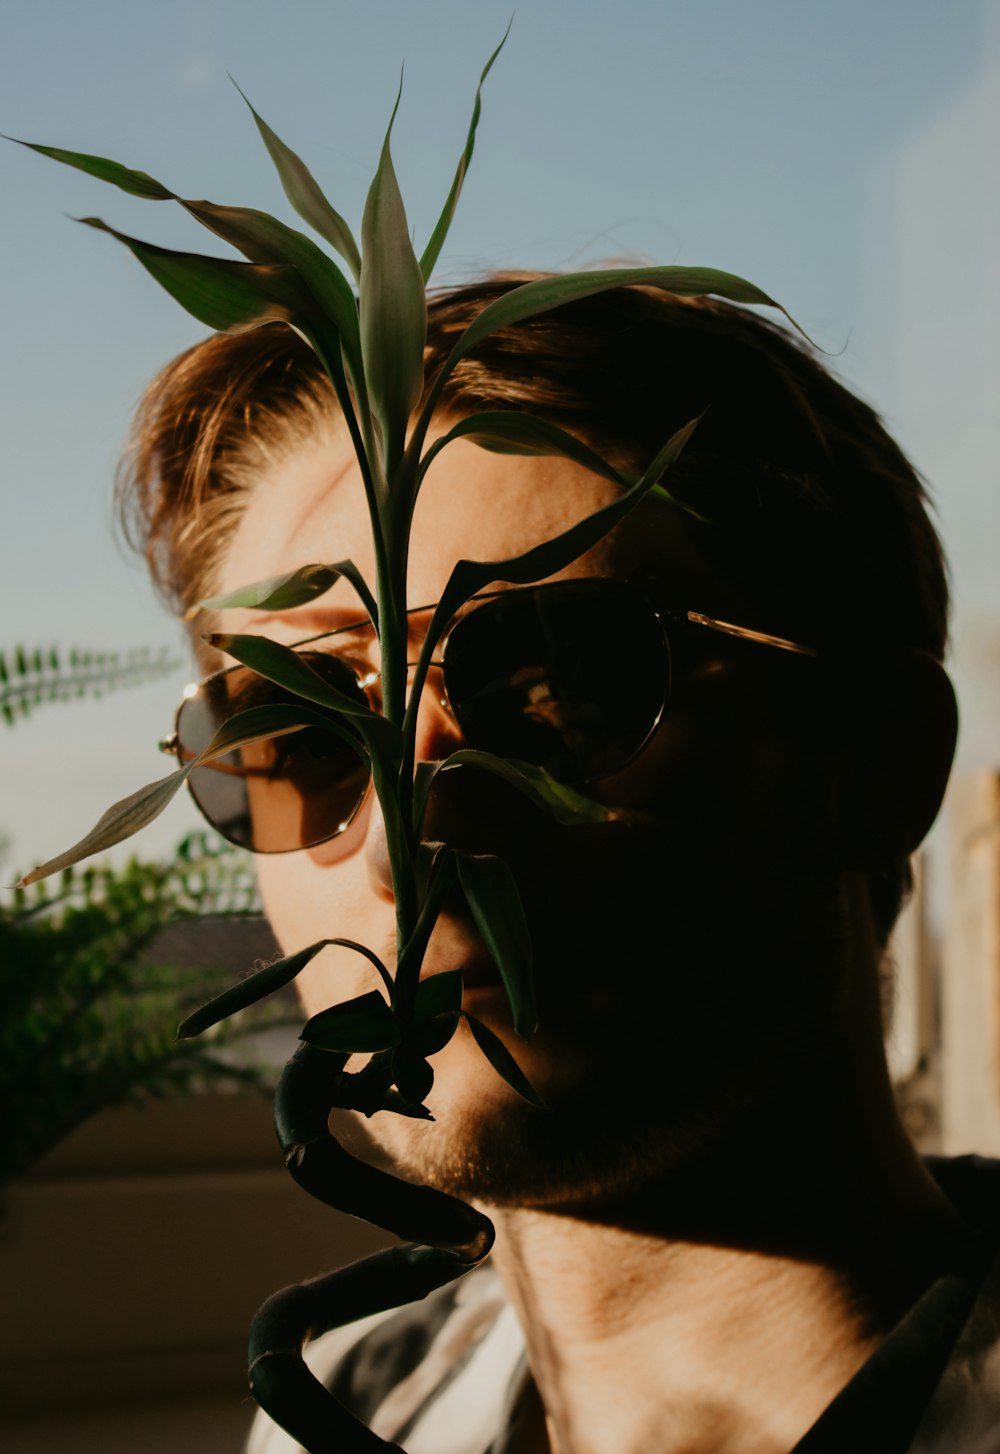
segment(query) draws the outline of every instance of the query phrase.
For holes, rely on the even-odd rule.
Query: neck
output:
[[[964,1233],[957,1215],[927,1174],[899,1124],[881,1048],[859,1038],[856,1018],[850,1031],[794,1050],[770,1094],[701,1156],[611,1203],[596,1197],[571,1207],[490,1209],[498,1227],[496,1262],[525,1329],[529,1357],[546,1416],[535,1432],[535,1447],[560,1454],[630,1454],[667,1447],[682,1454],[783,1454],[797,1442],[924,1288],[959,1257]]]

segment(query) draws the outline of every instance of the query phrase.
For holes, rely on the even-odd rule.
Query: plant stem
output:
[[[386,522],[376,549],[376,567],[381,649],[382,715],[397,728],[401,728],[406,714],[408,622],[405,612],[406,590],[405,560],[394,547],[391,516]],[[406,768],[407,759],[412,765],[412,753],[404,747],[401,764],[396,764],[394,772],[383,779],[373,754],[375,785],[384,821],[396,912],[397,953],[401,954],[413,931],[419,912],[412,830],[406,804],[412,801],[412,780],[407,785],[400,775],[408,772],[412,779],[412,767]]]

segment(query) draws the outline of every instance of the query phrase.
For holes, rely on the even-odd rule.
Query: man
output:
[[[629,467],[640,469],[680,424],[704,416],[667,483],[680,507],[651,501],[544,587],[591,602],[589,670],[626,716],[653,693],[649,730],[613,765],[584,775],[581,790],[615,811],[607,824],[560,825],[493,778],[466,767],[439,775],[424,836],[507,861],[522,893],[535,948],[541,1030],[528,1045],[515,1037],[499,979],[462,899],[451,898],[431,940],[424,973],[463,968],[466,1007],[502,1037],[550,1109],[518,1101],[463,1032],[436,1058],[431,1124],[378,1114],[371,1135],[402,1173],[481,1203],[498,1227],[492,1265],[406,1311],[364,1321],[316,1345],[315,1365],[347,1406],[413,1454],[660,1454],[815,1454],[835,1450],[1000,1450],[999,1395],[978,1373],[997,1335],[991,1289],[993,1170],[960,1164],[927,1170],[898,1123],[882,1047],[881,955],[908,882],[907,859],[936,816],[954,749],[956,707],[943,666],[948,602],[941,556],[917,477],[874,416],[783,333],[737,308],[622,290],[502,332],[464,363],[442,400],[441,425],[476,409],[531,408]],[[349,439],[309,352],[280,330],[202,344],[158,379],[141,413],[133,488],[154,569],[180,606],[315,562],[351,558],[374,580],[366,511]],[[424,485],[411,538],[409,606],[436,602],[456,559],[503,559],[539,543],[615,497],[614,487],[565,460],[492,455],[460,440],[441,452]],[[394,909],[382,820],[372,797],[322,842],[257,860],[266,910],[286,953],[336,934],[393,957]],[[362,682],[378,674],[372,633],[341,630],[358,612],[346,581],[312,605],[273,615],[230,609],[219,624],[293,644],[321,633]],[[309,1013],[372,988],[368,966],[346,951],[329,949],[301,977]],[[494,279],[436,300],[431,315],[429,374],[461,327],[519,279]],[[465,742],[446,690],[422,698],[417,757],[437,761]],[[296,1447],[263,1421],[250,1439],[253,1454]],[[635,647],[639,620],[655,623],[663,655]],[[592,607],[602,589],[637,613],[607,617]]]

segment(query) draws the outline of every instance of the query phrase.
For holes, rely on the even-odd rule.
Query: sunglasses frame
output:
[[[623,578],[602,576],[584,576],[502,590],[480,593],[465,603],[495,601],[512,595],[535,594],[592,581],[612,581],[626,588],[639,599],[658,623],[665,644],[668,664],[671,660],[669,625],[692,625],[754,644],[813,659],[821,655],[818,648],[699,612],[653,605],[639,588]],[[186,688],[175,713],[172,734],[158,743],[159,750],[180,758],[179,724],[181,714],[190,699],[211,682],[230,673],[250,670],[238,664],[209,674]],[[341,821],[333,832],[311,842],[286,849],[259,849],[239,844],[254,853],[277,853],[297,851],[331,841],[347,830],[360,812],[371,790],[371,775],[355,809]],[[667,680],[657,712],[641,742],[615,772],[623,770],[641,755],[662,721],[670,699],[672,682]],[[365,618],[295,642],[294,649],[298,650],[333,637],[373,627],[370,619]],[[456,614],[456,618],[443,633],[438,649],[441,655],[429,664],[444,671],[448,641],[467,616]],[[352,665],[334,653],[312,653],[332,656],[353,674],[359,688],[367,695],[380,674],[374,671],[360,676]],[[197,799],[189,781],[188,787],[199,811],[214,830],[229,837],[208,815]],[[406,617],[434,611],[436,602],[407,609]],[[444,692],[439,702],[461,724],[447,697],[446,687],[443,681]],[[596,777],[576,780],[575,787],[602,780]]]

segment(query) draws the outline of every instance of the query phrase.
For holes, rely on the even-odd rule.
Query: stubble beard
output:
[[[427,1123],[387,1115],[374,1118],[368,1134],[398,1173],[462,1198],[497,1207],[577,1208],[639,1196],[650,1186],[691,1188],[705,1172],[717,1176],[720,1161],[745,1151],[744,1143],[787,1102],[790,1087],[808,1077],[810,1058],[820,1054],[830,1030],[830,1009],[840,982],[844,948],[838,912],[831,911],[822,925],[826,956],[769,958],[767,988],[755,989],[750,974],[739,987],[728,974],[695,973],[697,954],[691,945],[670,981],[696,987],[675,998],[669,1019],[655,1012],[621,1019],[592,1009],[561,1029],[560,1041],[539,1036],[539,1076],[532,1073],[533,1050],[520,1053],[514,1037],[509,1045],[546,1099],[548,1110],[537,1110],[504,1086],[477,1050],[465,1025],[456,1038],[466,1043],[445,1049],[430,1106],[437,1120]],[[447,1056],[459,1050],[462,1066],[448,1064]]]
[[[501,1085],[485,1090],[482,1079],[494,1073],[484,1064],[475,1089],[461,1093],[443,1075],[441,1090],[432,1102],[436,1120],[430,1123],[379,1115],[366,1129],[379,1154],[398,1174],[461,1198],[494,1207],[582,1208],[641,1194],[646,1187],[690,1174],[722,1147],[735,1119],[746,1113],[748,1076],[762,1095],[765,1081],[745,1064],[707,1067],[697,1084],[671,1082],[651,1058],[638,1055],[629,1075],[597,1072],[554,1090],[545,1087],[548,1110],[538,1110]]]

